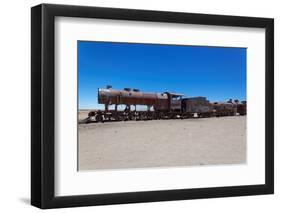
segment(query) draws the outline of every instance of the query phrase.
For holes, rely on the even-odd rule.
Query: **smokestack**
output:
[[[131,88],[124,88],[124,90],[129,92],[130,90],[131,92]]]
[[[232,99],[230,99],[226,102],[228,103],[232,103]]]

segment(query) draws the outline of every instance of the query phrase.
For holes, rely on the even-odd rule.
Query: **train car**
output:
[[[208,101],[206,97],[192,97],[190,98],[186,98],[182,99],[182,110],[184,114],[189,114],[189,117],[191,117],[195,115],[198,117],[208,117],[212,116],[213,110],[213,108],[212,104]]]
[[[167,119],[182,118],[180,119],[195,117],[202,118],[200,117],[225,116],[246,115],[246,101],[240,103],[238,100],[232,101],[232,99],[226,102],[215,102],[211,103],[206,97],[186,97],[182,94],[169,92],[157,93],[142,92],[138,89],[125,88],[122,90],[113,89],[110,85],[106,87],[98,89],[98,104],[104,104],[105,108],[104,110],[98,110],[89,112],[88,117],[85,121],[95,121],[99,122],[108,121],[143,120],[156,119]],[[138,105],[146,106],[147,110],[138,111],[136,107]],[[121,110],[117,109],[119,105],[125,105],[125,109]],[[109,110],[109,106],[114,105],[114,110]]]
[[[238,114],[244,116],[242,115],[246,115],[247,109],[247,105],[246,101],[242,101],[241,103],[237,103],[237,112]]]
[[[246,101],[239,102],[239,100],[234,100],[233,102],[231,98],[229,101],[225,102],[214,102],[213,104],[214,112],[214,116],[220,117],[221,116],[229,116],[242,115],[246,115],[247,108],[246,107]]]
[[[170,108],[169,100],[170,96],[166,93],[156,93],[142,92],[138,89],[124,88],[123,90],[119,90],[113,89],[110,85],[105,88],[98,88],[98,104],[104,104],[106,110],[91,111],[89,114],[89,118],[92,120],[101,121],[110,120],[114,121],[125,120],[145,120],[152,119],[165,118],[166,115]],[[139,105],[147,107],[147,111],[137,111],[136,106],[140,106]],[[117,107],[121,105],[125,106],[125,110],[119,110]],[[109,110],[109,106],[114,105],[114,110]]]
[[[213,105],[214,112],[214,116],[220,117],[221,116],[235,116],[237,112],[237,104],[233,103],[229,101],[227,102],[214,102]]]

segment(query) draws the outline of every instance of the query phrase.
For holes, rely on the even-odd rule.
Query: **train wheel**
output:
[[[119,119],[119,117],[115,112],[112,116],[112,117],[114,121],[118,121]]]
[[[103,120],[103,116],[98,114],[98,115],[95,116],[95,120],[98,122],[103,122],[104,118]]]
[[[133,115],[129,115],[128,118],[129,116],[129,120],[135,120],[135,116]]]

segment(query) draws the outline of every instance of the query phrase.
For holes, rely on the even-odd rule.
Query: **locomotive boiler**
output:
[[[136,110],[136,105],[142,105],[146,106],[149,111],[153,106],[154,110],[166,110],[168,107],[168,94],[166,93],[154,93],[142,92],[138,89],[124,88],[124,90],[117,90],[111,88],[113,87],[109,86],[108,85],[106,89],[98,89],[98,103],[100,104],[104,104],[105,106],[105,110],[108,111],[108,107],[111,105],[115,105],[115,109],[116,111],[118,109],[118,105],[125,105],[127,109],[127,110],[131,110],[131,106],[134,106]]]
[[[106,121],[146,120],[155,119],[171,119],[178,118],[182,119],[195,117],[199,118],[204,117],[246,115],[246,102],[239,102],[238,100],[232,101],[231,99],[226,102],[215,102],[211,103],[206,97],[186,97],[182,94],[169,92],[156,93],[148,92],[143,92],[138,89],[125,88],[122,90],[113,89],[110,85],[105,88],[98,88],[98,103],[105,105],[104,110],[98,110],[89,112],[86,122],[93,121],[101,122]],[[146,110],[137,110],[137,106],[146,106]],[[125,106],[125,109],[120,110],[117,106]],[[109,109],[113,105],[115,109]]]

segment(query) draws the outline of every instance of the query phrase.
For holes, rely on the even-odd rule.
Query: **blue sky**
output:
[[[211,101],[222,101],[232,99],[246,100],[246,48],[240,48],[209,47],[203,46],[189,46],[150,44],[120,43],[108,42],[78,41],[78,83],[79,109],[103,108],[97,104],[97,89],[110,85],[117,89],[122,89],[125,87],[137,88],[142,91],[153,92],[162,92],[166,91],[182,93],[188,97],[199,96],[205,96]]]

